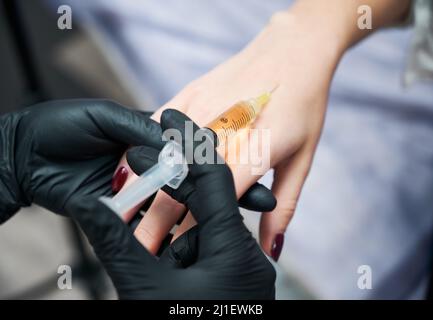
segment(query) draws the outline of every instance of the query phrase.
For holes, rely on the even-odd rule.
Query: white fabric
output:
[[[429,79],[433,79],[433,1],[429,0],[413,0],[414,11],[415,33],[409,58],[408,66],[405,78],[405,83],[409,85],[418,80]]]

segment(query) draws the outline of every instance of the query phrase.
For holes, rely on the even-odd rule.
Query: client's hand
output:
[[[278,200],[278,205],[272,213],[265,212],[262,216],[260,226],[260,242],[264,251],[277,261],[281,251],[285,230],[295,211],[298,199],[311,165],[324,120],[329,90],[334,72],[344,52],[352,45],[376,29],[403,21],[409,10],[411,0],[394,1],[390,0],[351,0],[304,1],[298,0],[287,10],[275,14],[268,25],[263,30],[246,48],[208,73],[188,85],[154,115],[154,119],[158,120],[160,113],[167,108],[178,108],[203,127],[238,100],[255,96],[278,85],[269,104],[254,123],[254,128],[271,130],[270,146],[270,167],[274,168],[274,178],[272,190]],[[171,228],[168,224],[157,221],[171,212],[174,220],[182,214],[184,208],[159,193],[141,223],[136,236],[151,251],[156,250]],[[228,163],[233,173],[237,195],[241,196],[261,175],[252,174],[251,166]],[[367,4],[373,14],[374,28],[359,28],[359,7]],[[189,214],[178,229],[177,236],[195,223]],[[254,149],[248,154],[257,154]]]
[[[282,250],[283,234],[294,213],[301,190],[309,170],[319,138],[325,113],[330,82],[341,52],[338,47],[336,33],[315,24],[308,24],[309,18],[298,17],[298,15],[286,13],[277,15],[259,36],[241,52],[186,87],[152,117],[157,121],[163,109],[175,108],[185,113],[200,126],[205,126],[238,100],[254,97],[278,85],[270,100],[253,125],[255,129],[270,132],[270,141],[263,148],[252,141],[248,141],[248,135],[241,139],[239,145],[249,145],[248,155],[269,153],[269,165],[253,171],[254,163],[245,164],[234,161],[228,162],[234,177],[236,190],[238,198],[269,169],[274,167],[274,178],[272,190],[278,201],[277,207],[271,213],[263,210],[260,227],[260,242],[264,251],[277,261]],[[160,221],[168,212],[173,213],[173,220],[177,221],[184,210],[176,202],[159,193],[136,231],[136,236],[144,246],[153,252],[157,251],[161,242],[172,226]],[[177,230],[175,237],[195,223],[189,214]],[[238,146],[232,147],[227,152],[232,155],[236,154]]]
[[[15,113],[6,114],[0,118],[0,223],[5,221],[21,207],[34,203],[41,205],[57,213],[64,214],[68,205],[85,196],[97,197],[111,194],[111,177],[122,154],[129,145],[147,145],[157,147],[162,147],[161,132],[159,124],[149,119],[147,115],[127,109],[113,102],[102,100],[71,100],[67,101],[53,101],[39,104]]]
[[[97,255],[108,272],[118,292],[120,298],[133,299],[270,299],[274,298],[275,271],[243,223],[238,207],[231,170],[224,164],[198,164],[194,161],[189,167],[189,175],[176,191],[165,186],[163,190],[176,200],[186,205],[191,211],[198,224],[180,237],[163,252],[159,260],[149,253],[134,237],[130,228],[115,214],[101,204],[93,201],[80,201],[70,214],[79,224],[87,236]],[[159,150],[147,147],[140,147],[130,150],[129,155],[132,165],[141,166],[135,170],[143,171],[153,165],[157,160]],[[174,128],[180,131],[185,140],[184,122],[189,119],[177,111],[168,110],[163,113],[161,123],[163,129]],[[194,151],[198,143],[184,140],[185,143],[192,143]],[[201,130],[194,124],[194,131]],[[213,145],[206,149],[214,151]],[[205,143],[212,144],[209,138]]]

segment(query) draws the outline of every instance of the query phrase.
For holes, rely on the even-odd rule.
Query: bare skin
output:
[[[393,0],[327,0],[298,1],[288,10],[274,15],[265,29],[242,51],[200,78],[192,82],[153,115],[156,121],[165,108],[175,108],[185,113],[199,125],[204,126],[239,99],[255,96],[279,84],[270,102],[254,124],[255,128],[271,128],[270,164],[274,171],[272,190],[279,202],[273,213],[262,213],[260,228],[260,243],[265,253],[276,258],[272,252],[276,236],[284,233],[294,213],[302,188],[311,166],[324,122],[330,84],[337,65],[346,50],[375,30],[403,21],[409,9],[410,0],[397,1]],[[162,241],[184,212],[185,208],[160,191],[154,202],[135,231],[135,236],[150,252],[156,253]],[[238,198],[261,176],[252,174],[250,166],[231,164]],[[370,5],[373,17],[373,30],[360,30],[357,25],[359,14],[357,10],[362,5]],[[177,230],[175,238],[196,224],[189,213]]]

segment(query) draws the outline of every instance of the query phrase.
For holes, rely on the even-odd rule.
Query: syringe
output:
[[[217,135],[218,146],[224,145],[230,136],[234,134],[239,130],[246,127],[253,122],[264,107],[269,101],[272,93],[276,88],[276,86],[273,90],[264,93],[258,97],[238,102],[231,107],[206,126],[207,128],[212,130]]]
[[[160,152],[157,163],[145,172],[135,181],[129,186],[120,192],[112,198],[106,197],[101,197],[100,200],[120,216],[127,212],[141,203],[165,185],[177,189],[186,177],[188,173],[188,166],[182,153],[182,147],[174,141],[169,141]]]
[[[120,216],[122,216],[130,211],[149,197],[165,185],[177,189],[186,177],[188,173],[188,167],[186,162],[182,153],[182,147],[177,143],[173,141],[169,141],[159,154],[158,163],[153,166],[136,179],[135,181],[117,194],[113,198],[105,197],[101,197],[100,200]],[[255,98],[238,102],[227,110],[206,126],[216,134],[218,145],[223,145],[227,142],[228,138],[239,130],[246,127],[254,121],[263,108],[269,101],[272,93],[274,89]]]

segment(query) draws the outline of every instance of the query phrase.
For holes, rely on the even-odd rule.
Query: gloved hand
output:
[[[129,299],[274,299],[275,271],[244,224],[238,208],[231,170],[224,164],[198,164],[194,162],[189,167],[189,175],[178,189],[174,190],[166,186],[162,189],[175,199],[185,204],[191,211],[198,225],[181,236],[163,252],[159,259],[151,255],[134,237],[129,226],[125,225],[118,216],[103,205],[95,201],[84,200],[76,203],[77,207],[69,213],[80,225],[111,278],[120,298]],[[156,162],[159,150],[148,147],[142,147],[129,150],[129,158],[134,158],[132,165],[140,163],[139,171],[145,170]],[[162,114],[161,125],[163,129],[172,128],[178,129],[185,138],[184,122],[189,119],[178,111],[168,110]],[[197,146],[195,142],[185,140],[185,143],[193,143],[193,148]],[[194,132],[200,129],[195,125]]]
[[[113,102],[102,100],[67,100],[42,103],[15,113],[11,113],[0,117],[0,224],[8,219],[21,207],[29,205],[33,202],[57,213],[64,214],[68,206],[75,201],[89,195],[95,197],[111,194],[111,178],[121,156],[128,146],[143,144],[159,148],[163,145],[160,125],[149,119],[148,115],[127,109]]]

